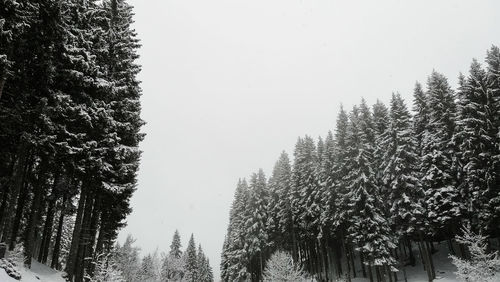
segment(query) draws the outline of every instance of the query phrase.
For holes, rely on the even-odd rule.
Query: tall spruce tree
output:
[[[462,207],[456,186],[455,179],[455,173],[453,169],[454,148],[451,141],[455,128],[455,108],[454,95],[445,76],[435,71],[434,70],[428,79],[427,85],[426,102],[429,112],[429,121],[423,132],[423,144],[422,165],[421,169],[422,173],[422,182],[425,193],[425,198],[427,213],[427,217],[431,223],[435,234],[445,236],[452,236],[456,230],[456,223],[460,216]]]
[[[411,116],[403,100],[399,94],[393,94],[390,104],[390,113],[389,126],[387,130],[382,136],[382,142],[385,152],[381,158],[382,161],[380,169],[383,173],[383,182],[389,189],[390,214],[391,224],[399,237],[409,238],[414,235],[416,230],[421,227],[424,214],[423,204],[424,194],[419,182],[420,177],[419,172],[419,157],[416,140],[411,122]]]
[[[186,251],[185,252],[185,270],[186,272],[184,278],[185,280],[190,282],[194,282],[198,281],[198,263],[197,256],[196,247],[193,234],[191,234]]]
[[[382,267],[391,267],[396,264],[391,254],[393,248],[395,248],[394,239],[384,212],[383,205],[376,183],[374,171],[372,167],[373,157],[373,149],[372,144],[369,139],[370,128],[369,127],[369,115],[359,113],[356,106],[351,113],[349,119],[346,140],[348,160],[346,164],[348,172],[345,179],[347,183],[347,193],[344,199],[347,203],[347,207],[346,216],[348,221],[347,234],[347,238],[354,246],[357,251],[361,253],[369,266]]]

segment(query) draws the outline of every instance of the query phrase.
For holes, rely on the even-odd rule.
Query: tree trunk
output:
[[[411,266],[415,266],[416,261],[415,258],[412,248],[412,244],[410,239],[407,238],[406,240],[407,240],[408,251],[410,263]]]
[[[16,212],[14,217],[14,221],[12,225],[12,231],[10,239],[9,250],[13,250],[17,241],[17,237],[19,232],[19,229],[23,214],[25,210],[25,205],[26,199],[28,195],[28,181],[25,181],[29,171],[31,171],[32,164],[30,161],[30,165],[26,165],[25,171],[24,169],[22,188],[20,192],[19,198],[17,200]]]
[[[71,245],[67,260],[66,268],[66,272],[68,275],[68,279],[71,280],[73,279],[77,253],[78,249],[78,246],[80,239],[82,225],[82,221],[84,208],[86,197],[87,191],[86,193],[87,187],[84,186],[86,185],[82,185],[82,190],[78,204],[77,212],[74,229],[73,230]]]
[[[0,206],[0,223],[4,221],[3,220],[5,212],[5,206],[6,208],[10,188],[9,188],[8,184],[4,184],[2,188],[4,189],[2,194],[2,198]],[[2,228],[0,225],[0,230],[2,230]],[[1,233],[0,236],[1,238]]]
[[[345,243],[345,239],[342,235],[342,243],[343,249],[346,255],[346,262],[347,270],[346,268],[347,274],[347,282],[351,282],[351,275],[350,270],[351,272],[350,266],[350,262],[349,264],[350,258],[349,252],[348,250]]]
[[[14,204],[17,200],[23,183],[25,165],[27,160],[28,152],[28,146],[25,141],[20,141],[22,142],[18,149],[17,156],[18,156],[13,170],[12,179],[12,185],[9,197],[5,205],[5,212],[1,226],[3,227],[2,233],[2,237],[0,241],[5,243],[10,246],[11,242],[12,226],[14,217],[14,213],[16,209]]]
[[[46,177],[48,166],[48,160],[44,157],[40,164],[40,169],[33,193],[34,193],[33,200],[29,217],[27,224],[25,236],[25,243],[24,247],[25,265],[29,268],[31,268],[31,259],[33,255],[35,248],[35,234],[39,219],[39,215],[43,196],[44,186],[44,182]]]
[[[357,277],[356,273],[355,264],[354,255],[355,257],[353,249],[350,245],[349,247],[350,257],[350,261],[352,265],[352,267],[353,277],[355,278]]]
[[[97,240],[95,253],[98,255],[102,253],[104,249],[104,243],[106,236],[106,214],[103,210],[101,213],[99,228],[98,236]]]
[[[94,248],[96,241],[97,232],[98,224],[100,220],[101,216],[101,201],[99,197],[97,197],[95,201],[90,226],[90,238],[87,250],[87,257],[94,258],[95,258],[94,250],[96,250]],[[93,264],[89,263],[88,264],[87,269],[90,275],[92,275],[94,268],[93,269]]]
[[[428,277],[429,282],[432,282],[434,278],[435,275],[433,274],[431,265],[430,258],[429,260],[430,254],[426,243],[423,239],[423,235],[421,231],[420,233],[419,231],[420,241],[423,246],[422,247],[423,252],[424,250],[424,255],[425,263],[426,267],[425,267]]]
[[[51,268],[55,269],[60,270],[59,260],[61,244],[62,230],[63,229],[64,217],[65,213],[64,212],[64,207],[66,200],[66,194],[63,198],[62,202],[62,206],[59,217],[57,231],[55,242],[52,254],[51,267]]]
[[[430,266],[433,279],[437,278],[436,277],[435,268],[434,266],[432,254],[435,252],[437,252],[435,249],[434,252],[431,252],[428,246],[428,251]],[[427,245],[430,245],[433,249],[433,245],[431,241],[429,244]]]
[[[88,262],[88,258],[87,247],[90,243],[90,228],[92,213],[94,205],[95,199],[95,195],[91,191],[87,197],[85,205],[84,215],[83,217],[81,234],[76,258],[75,271],[75,281],[79,282],[83,281],[84,271],[86,267]]]
[[[373,263],[369,263],[368,268],[368,274],[370,282],[374,282],[373,279],[372,264]]]
[[[6,71],[2,71],[2,74],[0,76],[0,100],[1,100],[4,88],[7,78],[7,73]]]
[[[50,244],[52,233],[53,224],[55,212],[55,205],[58,198],[58,189],[60,173],[57,173],[54,178],[54,181],[52,189],[49,203],[47,209],[46,218],[43,230],[42,240],[39,254],[38,261],[44,264],[47,262]]]
[[[364,259],[363,255],[360,251],[359,255],[360,259],[360,263],[362,270],[362,274],[365,279],[367,276],[365,268]]]

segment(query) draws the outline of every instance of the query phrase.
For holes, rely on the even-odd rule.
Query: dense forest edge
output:
[[[291,277],[305,277],[293,267],[300,267],[311,277],[319,281],[351,280],[357,276],[361,267],[361,276],[373,281],[406,281],[404,266],[415,266],[417,257],[421,258],[429,282],[437,278],[432,255],[437,242],[446,242],[456,264],[480,256],[491,259],[491,263],[475,270],[474,275],[481,275],[466,281],[492,281],[495,271],[500,271],[500,261],[494,252],[500,245],[500,49],[493,45],[487,52],[484,66],[474,59],[467,75],[459,74],[459,89],[453,90],[445,76],[434,70],[428,78],[426,89],[418,81],[414,87],[412,111],[399,93],[393,93],[388,107],[378,100],[371,108],[364,99],[349,111],[341,107],[336,122],[336,129],[317,141],[308,136],[298,138],[293,155],[293,163],[286,152],[282,152],[268,180],[262,170],[238,181],[229,217],[229,223],[221,257],[220,271],[223,281],[273,281],[267,272],[269,258],[276,253],[290,254],[292,264],[282,255],[281,267],[289,265]],[[477,238],[475,243],[460,238]]]
[[[0,145],[0,240],[8,247],[8,252],[21,255],[27,268],[31,267],[32,259],[66,273],[69,281],[89,280],[94,274],[97,259],[114,251],[118,231],[126,224],[125,218],[131,212],[130,199],[136,188],[136,179],[141,153],[138,146],[144,135],[140,131],[144,121],[140,118],[141,107],[140,102],[141,90],[137,75],[141,68],[136,62],[140,45],[132,25],[133,8],[123,0],[86,1],[76,0],[61,1],[53,0],[36,1],[2,0],[0,6]]]

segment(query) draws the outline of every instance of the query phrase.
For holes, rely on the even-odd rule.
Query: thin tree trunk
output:
[[[364,259],[364,257],[362,253],[360,251],[359,255],[361,268],[362,270],[362,274],[365,279],[367,276],[365,268]]]
[[[10,189],[8,184],[3,185],[3,190],[1,203],[0,208],[0,223],[4,221],[3,220],[5,212],[5,208],[7,204],[8,196],[10,191],[9,191]],[[0,230],[2,230],[2,228],[0,225]],[[0,236],[1,238],[1,233]]]
[[[64,207],[66,200],[66,195],[64,195],[62,202],[62,206],[59,217],[57,231],[54,248],[53,248],[51,264],[51,268],[55,269],[60,270],[59,260],[61,244],[62,231],[63,227],[65,213],[64,212]]]
[[[435,279],[436,277],[435,268],[434,266],[432,254],[434,253],[430,251],[428,246],[428,251],[427,251],[429,256],[430,270],[431,268],[432,278]],[[431,242],[428,244],[432,247],[433,247],[432,242]]]
[[[347,282],[351,282],[350,264],[349,262],[350,258],[349,258],[350,256],[345,243],[345,239],[343,235],[342,238],[342,243],[343,249],[346,255],[347,275]]]
[[[100,203],[100,199],[97,197],[95,201],[90,224],[89,237],[89,241],[87,246],[86,257],[87,258],[94,258],[94,248],[96,239],[97,231],[97,227],[101,214]],[[85,261],[87,272],[88,270],[89,275],[92,275],[94,269],[93,268],[93,264],[89,263],[91,262],[87,260]]]
[[[417,244],[418,245],[420,257],[422,266],[423,266],[424,272],[426,269],[426,264],[424,256],[423,249],[421,242],[420,240]]]
[[[350,256],[350,261],[352,265],[353,277],[355,278],[357,277],[356,273],[355,264],[354,256],[354,252],[352,247],[349,247],[349,251],[351,255]]]
[[[5,84],[7,79],[7,75],[6,71],[2,71],[2,75],[0,75],[0,100],[1,100]]]
[[[14,213],[16,209],[14,204],[17,200],[22,187],[25,165],[27,160],[28,152],[28,146],[23,140],[18,149],[17,155],[18,157],[15,164],[13,171],[12,180],[13,185],[8,199],[5,205],[5,214],[2,219],[3,221],[1,225],[3,228],[2,233],[2,237],[0,241],[5,243],[10,246],[11,242],[12,227],[14,220]]]
[[[52,189],[49,203],[47,209],[45,224],[44,224],[42,240],[39,254],[38,258],[39,262],[45,264],[47,261],[52,233],[53,224],[55,212],[55,206],[58,196],[58,189],[60,173],[57,173],[54,178],[54,181]]]
[[[409,238],[405,239],[407,240],[408,251],[410,263],[411,266],[415,266],[415,258],[412,248],[412,244],[410,239]]]
[[[24,171],[23,178],[22,188],[20,192],[19,196],[17,200],[16,211],[13,222],[12,227],[12,231],[10,239],[9,250],[13,250],[17,241],[18,234],[20,225],[22,219],[23,213],[25,210],[25,204],[28,194],[28,181],[26,181],[28,171],[31,171],[32,164],[30,161],[30,164],[26,166]]]
[[[428,278],[429,282],[432,282],[435,276],[434,272],[433,274],[433,269],[431,265],[430,257],[430,253],[428,249],[428,247],[426,243],[423,239],[423,235],[422,232],[419,232],[420,240],[421,244],[423,244],[424,257],[425,259],[426,271],[428,275]]]
[[[66,272],[68,275],[69,281],[73,279],[77,252],[78,250],[78,246],[80,239],[82,225],[82,221],[84,208],[86,197],[87,191],[86,193],[87,187],[84,186],[86,185],[82,185],[82,191],[80,195],[75,223],[72,236],[72,240],[69,254],[68,255],[66,267]]]
[[[24,254],[25,258],[25,265],[29,268],[31,268],[31,260],[33,256],[35,248],[35,234],[39,219],[39,214],[41,206],[44,188],[44,182],[46,177],[46,173],[48,166],[47,158],[43,158],[40,164],[40,170],[38,176],[37,182],[34,188],[34,196],[30,214],[27,225],[25,239],[25,244],[24,246],[25,250]]]
[[[373,279],[372,265],[371,261],[368,266],[368,273],[370,282],[374,282]]]
[[[90,244],[90,227],[92,212],[94,206],[95,198],[93,192],[90,192],[87,197],[85,205],[84,215],[83,217],[81,234],[78,246],[77,257],[76,255],[75,274],[75,281],[83,281],[84,271],[87,265],[88,260],[87,253],[86,254],[88,244]]]

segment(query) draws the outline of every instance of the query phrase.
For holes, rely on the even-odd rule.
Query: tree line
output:
[[[405,277],[403,265],[415,265],[414,245],[419,254],[430,282],[436,277],[433,260],[434,242],[447,241],[451,254],[467,257],[468,253],[464,245],[452,240],[467,225],[491,239],[500,237],[500,49],[494,45],[487,52],[484,66],[474,59],[467,75],[460,74],[458,89],[453,90],[445,76],[435,71],[429,75],[425,89],[418,81],[414,89],[411,111],[399,93],[393,93],[388,107],[378,100],[371,108],[364,99],[348,112],[341,106],[335,130],[316,140],[308,136],[297,138],[292,162],[286,153],[282,152],[268,180],[262,170],[238,181],[229,217],[229,223],[221,257],[221,273],[223,281],[260,281],[268,258],[276,251],[285,251],[291,254],[294,260],[319,281],[332,281],[341,276],[350,281],[359,271],[371,281],[396,281],[399,269]]]
[[[125,224],[124,219],[131,211],[129,200],[135,189],[140,153],[138,145],[144,136],[139,130],[144,123],[140,117],[140,84],[137,78],[140,67],[136,62],[139,43],[132,25],[133,9],[125,0],[65,0],[0,0],[0,127],[0,239],[11,250],[21,245],[24,249],[25,265],[30,267],[32,258],[60,270],[65,269],[70,281],[82,281],[93,273],[94,266],[91,262],[97,255],[112,250],[119,229]]]
[[[160,253],[157,249],[152,253],[146,255],[141,259],[139,255],[139,248],[134,245],[135,240],[129,235],[126,239],[123,245],[117,244],[106,261],[116,272],[115,278],[118,277],[124,281],[134,282],[145,281],[176,281],[199,282],[210,282],[214,281],[213,272],[209,260],[204,253],[200,243],[197,249],[193,234],[191,236],[186,249],[183,253],[179,232],[176,230],[173,236],[172,242],[168,253]],[[107,274],[113,271],[102,271]]]

